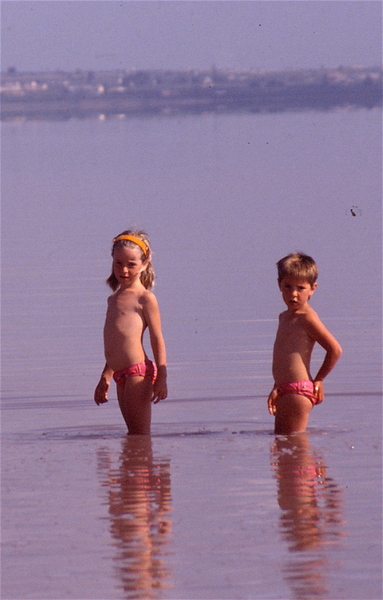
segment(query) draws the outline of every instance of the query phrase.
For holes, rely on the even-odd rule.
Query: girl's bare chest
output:
[[[143,307],[134,296],[121,296],[119,297],[112,298],[108,305],[106,316],[106,322],[115,321],[137,321],[135,320],[144,321]]]

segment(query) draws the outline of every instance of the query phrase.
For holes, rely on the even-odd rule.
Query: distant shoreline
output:
[[[324,111],[347,107],[371,109],[382,106],[382,68],[340,67],[336,69],[319,69],[288,71],[221,71],[214,68],[207,71],[196,71],[140,70],[53,72],[18,72],[13,68],[1,74],[1,121],[12,121],[20,119],[59,120],[93,118],[120,118],[142,115],[173,115],[214,113],[221,114],[238,112],[247,113],[317,110]]]

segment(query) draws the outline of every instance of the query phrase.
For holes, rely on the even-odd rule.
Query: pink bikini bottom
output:
[[[135,376],[141,376],[150,380],[153,384],[157,375],[157,368],[155,364],[147,358],[145,362],[144,362],[129,366],[119,371],[114,372],[113,377],[116,382],[118,386],[124,386],[127,378]]]
[[[314,385],[312,381],[308,380],[292,382],[285,383],[279,386],[277,390],[279,397],[289,393],[301,395],[307,397],[312,403],[314,406],[317,402],[317,399],[314,393]]]

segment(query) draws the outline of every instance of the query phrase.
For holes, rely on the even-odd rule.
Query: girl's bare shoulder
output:
[[[148,306],[157,305],[157,299],[154,293],[149,290],[145,289],[140,292],[139,298],[140,302],[143,306]]]
[[[118,292],[116,291],[112,293],[112,294],[108,296],[107,300],[107,304],[109,305],[113,302],[115,301],[116,296]]]

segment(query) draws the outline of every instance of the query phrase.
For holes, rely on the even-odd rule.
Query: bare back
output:
[[[108,305],[104,329],[104,346],[106,362],[113,371],[118,371],[134,364],[143,362],[146,358],[142,343],[143,334],[147,326],[144,316],[143,306],[146,295],[152,293],[144,289],[123,289],[119,290],[108,298]]]
[[[314,310],[308,306],[305,310],[292,313],[287,310],[280,314],[279,319],[279,325],[274,346],[273,359],[273,375],[276,386],[289,382],[307,380],[311,379],[310,368],[310,361],[312,352],[315,342],[308,334],[305,325],[306,317],[309,312]]]

